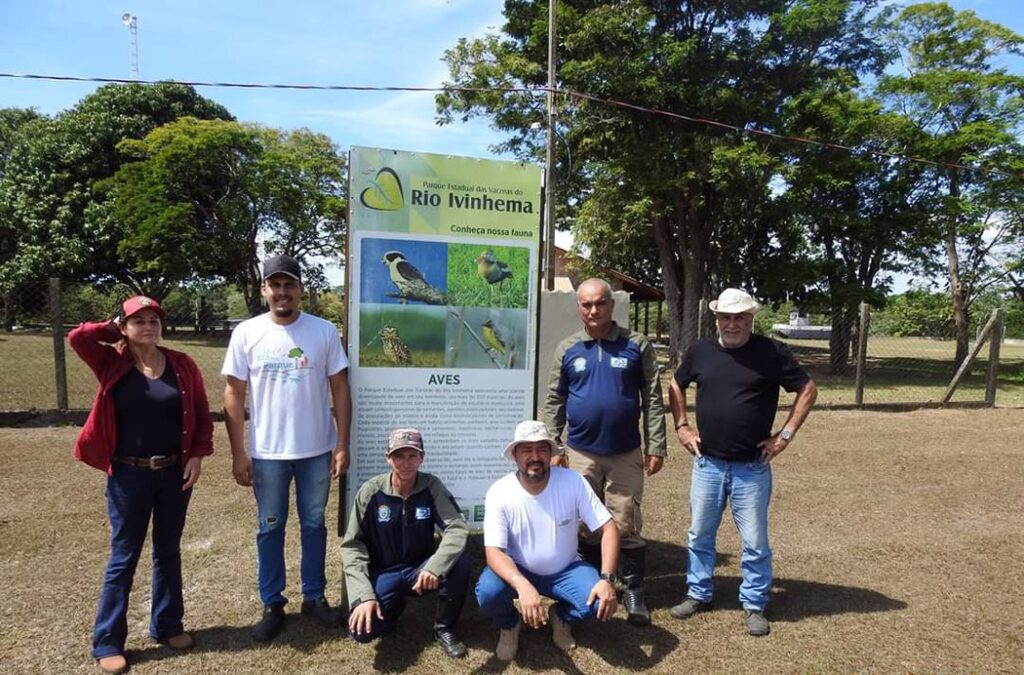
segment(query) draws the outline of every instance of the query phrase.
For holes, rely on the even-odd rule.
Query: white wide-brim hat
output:
[[[514,451],[518,444],[525,442],[545,441],[549,444],[552,455],[559,453],[557,444],[550,434],[549,430],[543,422],[530,420],[519,423],[515,429],[514,440],[507,445],[503,452],[504,457],[510,460],[514,461]]]
[[[739,289],[731,288],[727,288],[721,292],[717,301],[710,301],[709,308],[713,313],[728,314],[756,313],[759,309],[759,304],[747,293]]]

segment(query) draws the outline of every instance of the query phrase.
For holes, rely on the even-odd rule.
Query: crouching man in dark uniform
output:
[[[453,629],[463,606],[469,583],[471,560],[465,549],[469,529],[452,496],[437,477],[418,471],[425,455],[421,433],[414,429],[396,429],[389,434],[386,457],[391,470],[365,482],[357,493],[342,544],[342,556],[347,593],[350,600],[349,632],[356,641],[365,643],[392,631],[409,595],[438,591],[438,601],[433,630],[434,639],[450,658],[463,658],[467,649]],[[442,531],[440,542],[435,544],[435,529]]]

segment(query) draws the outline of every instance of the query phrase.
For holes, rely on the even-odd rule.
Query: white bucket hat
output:
[[[544,441],[548,443],[553,455],[558,453],[558,447],[547,428],[543,422],[530,420],[519,423],[516,427],[514,435],[514,440],[507,445],[503,452],[504,457],[510,460],[514,461],[514,453],[515,449],[519,443],[527,442]]]
[[[709,308],[713,313],[728,314],[737,314],[748,313],[753,314],[757,312],[759,307],[755,300],[747,293],[739,289],[731,288],[727,288],[721,292],[717,301],[710,301]]]

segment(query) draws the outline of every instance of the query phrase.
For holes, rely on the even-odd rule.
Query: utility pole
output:
[[[554,239],[556,210],[555,205],[555,127],[556,121],[555,98],[556,74],[555,46],[556,42],[556,14],[557,0],[549,0],[548,43],[548,79],[547,102],[547,140],[545,182],[545,258],[546,262],[545,279],[546,290],[554,290],[555,260],[555,250]]]

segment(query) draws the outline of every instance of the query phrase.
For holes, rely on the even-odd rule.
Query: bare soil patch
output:
[[[187,626],[199,640],[196,651],[182,656],[149,641],[147,634],[150,565],[145,552],[136,579],[129,618],[129,657],[135,673],[229,673],[492,672],[862,672],[1020,672],[1024,659],[1024,616],[1019,599],[1024,582],[1024,443],[1024,410],[955,410],[896,413],[833,411],[814,412],[792,446],[776,462],[771,522],[776,576],[770,610],[772,635],[757,640],[744,634],[738,601],[739,547],[732,521],[726,516],[720,533],[715,610],[683,622],[670,618],[667,609],[683,597],[690,461],[676,443],[666,467],[648,486],[645,529],[651,542],[648,593],[655,624],[647,629],[630,628],[621,614],[606,624],[576,627],[579,650],[570,658],[557,652],[546,632],[524,630],[519,660],[506,668],[492,657],[497,634],[470,600],[459,628],[471,651],[463,662],[448,661],[429,639],[434,600],[412,600],[396,635],[366,647],[298,616],[298,550],[294,511],[288,539],[290,614],[287,630],[271,646],[257,647],[247,633],[260,611],[255,580],[255,507],[250,493],[232,482],[224,432],[218,428],[215,454],[206,464],[192,501],[184,542]],[[71,459],[75,427],[0,430],[0,557],[6,597],[0,608],[0,659],[11,673],[98,673],[89,655],[90,630],[108,549],[103,475]],[[328,564],[329,600],[339,598],[340,562],[334,530],[334,490]]]

